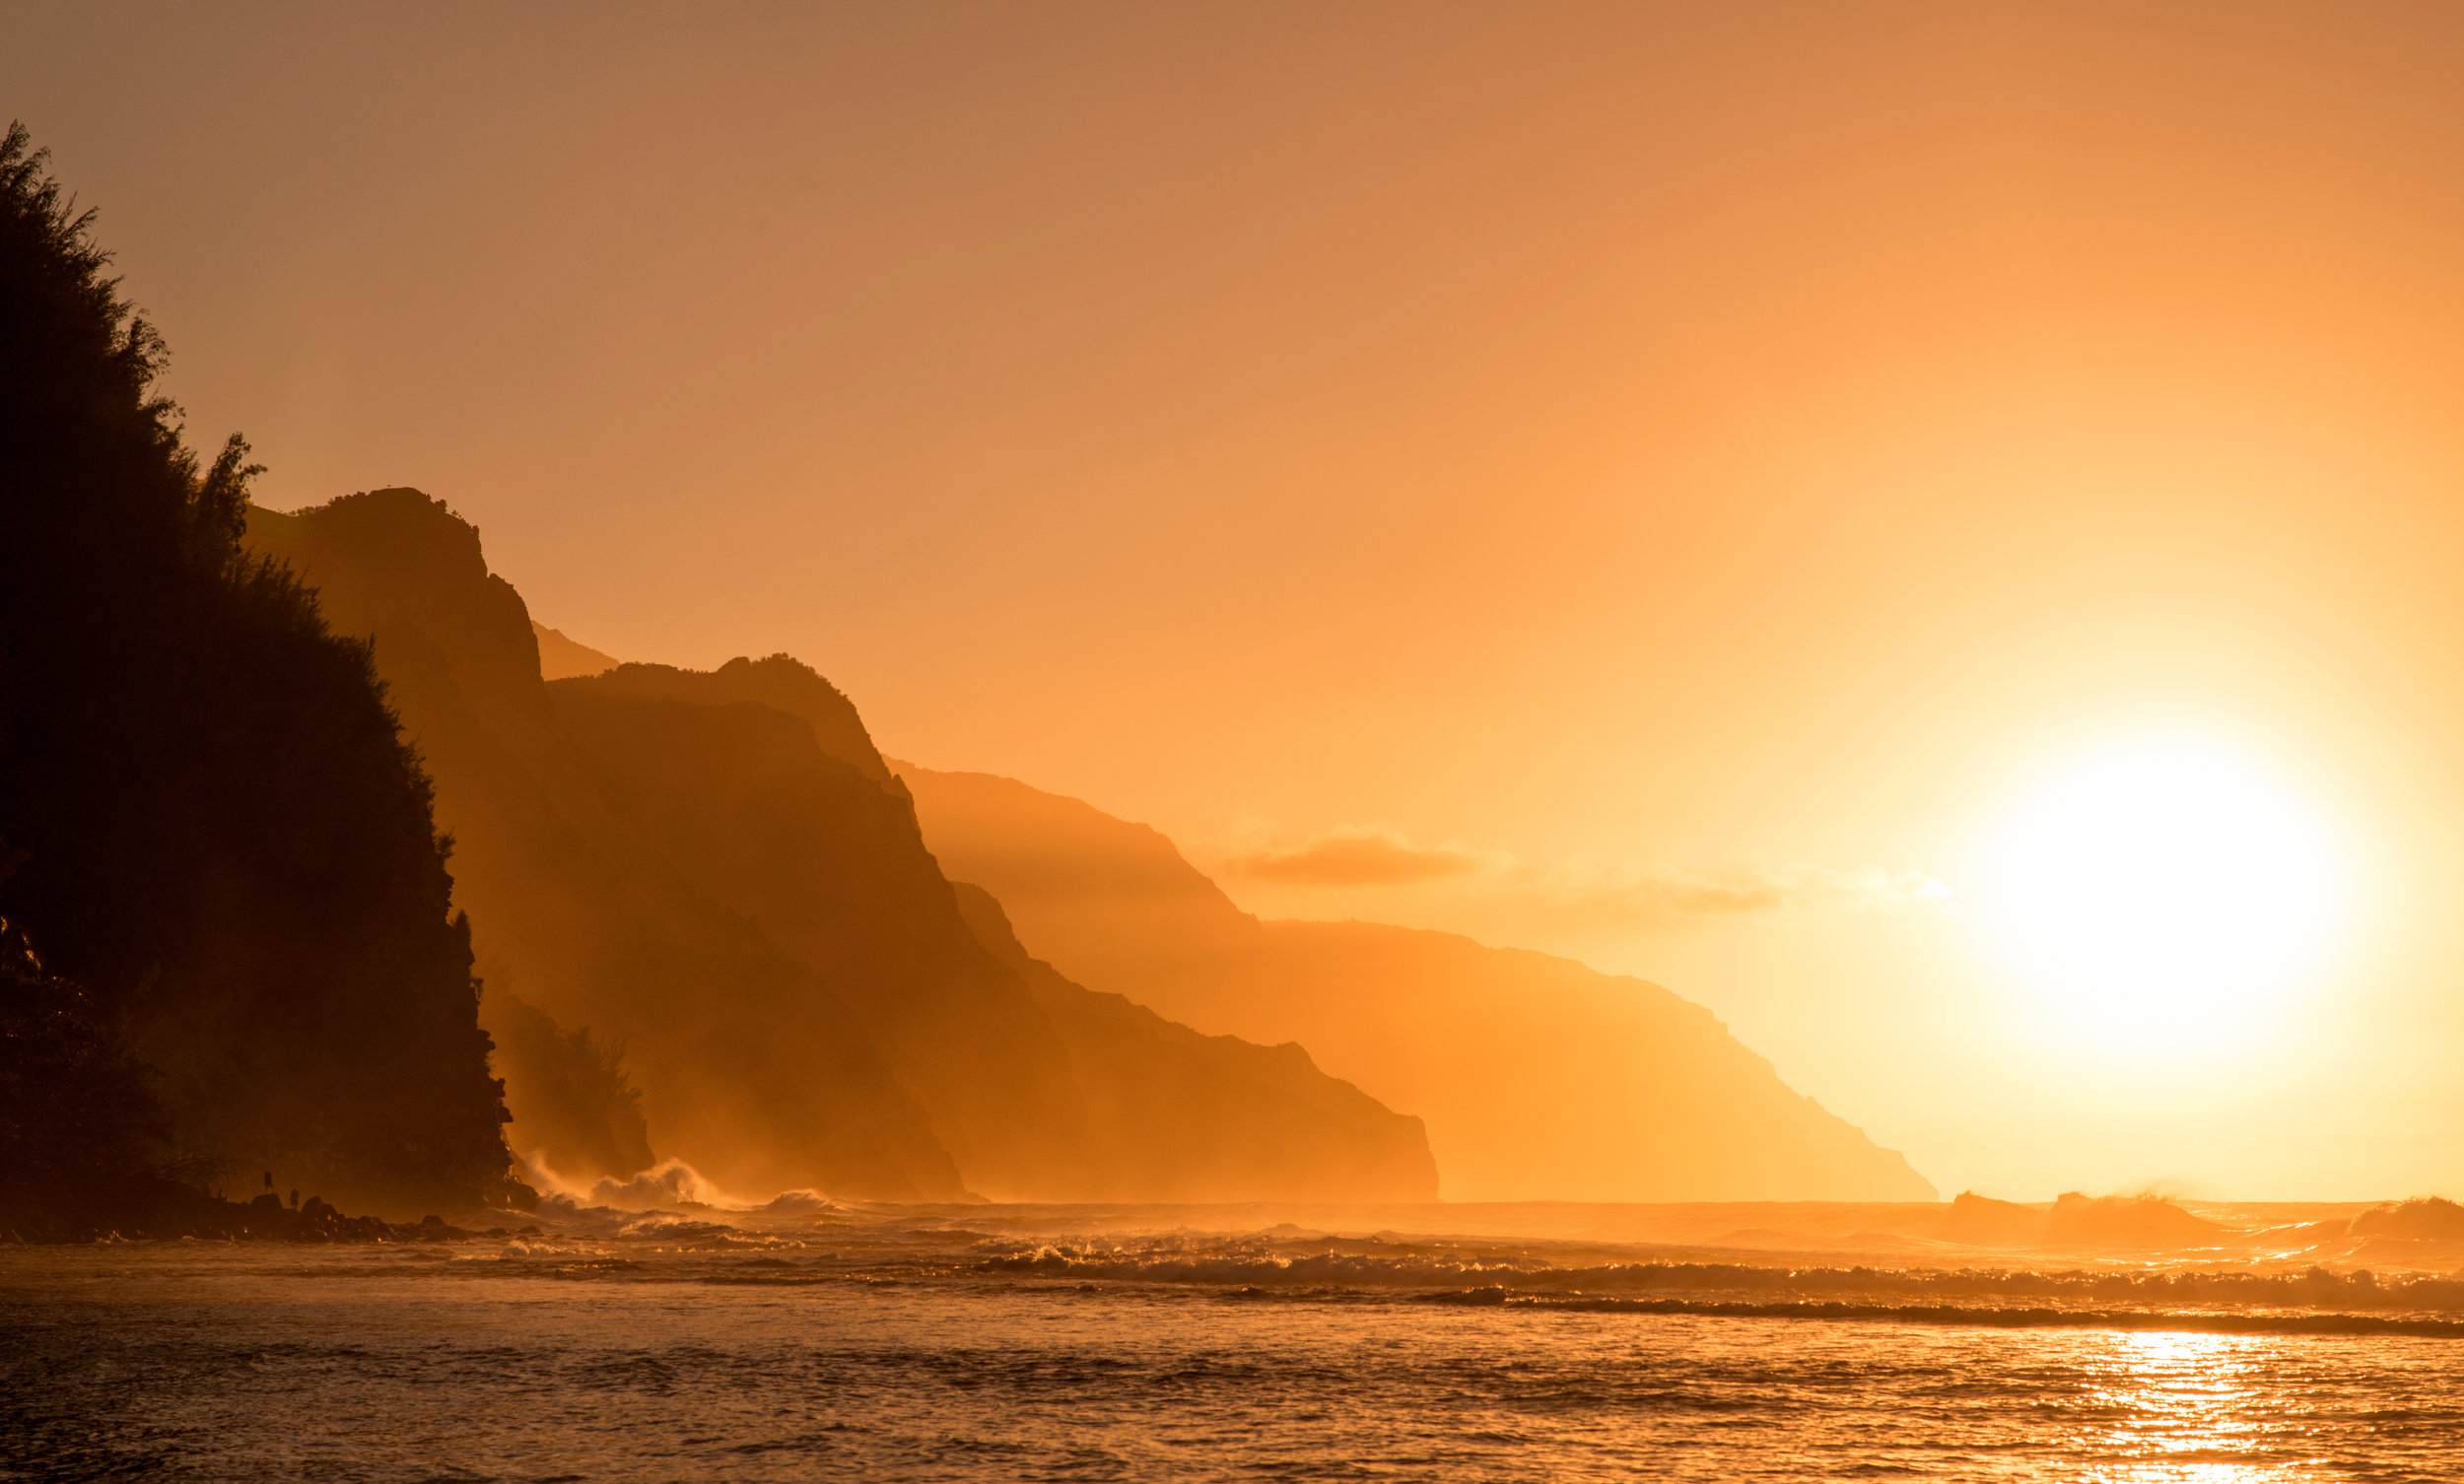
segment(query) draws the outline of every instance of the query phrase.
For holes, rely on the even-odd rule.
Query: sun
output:
[[[2073,1029],[2155,1050],[2240,1040],[2324,966],[2343,936],[2352,899],[2350,875],[2336,831],[2300,787],[2256,750],[2217,736],[2178,732],[2112,739],[2071,755],[2036,776],[1992,831],[1977,903],[1996,939],[2038,1004]]]

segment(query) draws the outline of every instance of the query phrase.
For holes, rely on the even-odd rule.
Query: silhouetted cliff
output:
[[[1088,1157],[1073,1195],[1084,1200],[1241,1200],[1425,1201],[1435,1198],[1439,1179],[1419,1117],[1395,1113],[1350,1084],[1323,1074],[1298,1043],[1265,1046],[1230,1036],[1205,1036],[1121,996],[1086,989],[1025,953],[998,902],[977,885],[956,883],[959,906],[980,940],[1019,974],[1060,1034],[1086,1099]]]
[[[210,466],[184,448],[176,408],[153,392],[166,352],[102,276],[105,260],[14,128],[0,148],[0,853],[23,855],[0,887],[0,912],[43,967],[15,975],[12,1015],[33,1028],[0,1046],[16,1148],[0,1178],[20,1197],[30,1180],[58,1196],[63,1172],[33,1169],[27,1118],[92,1100],[153,1099],[138,1123],[92,1145],[88,1183],[148,1180],[218,1164],[254,1188],[261,1175],[350,1203],[398,1209],[510,1197],[499,1090],[489,1073],[465,923],[451,912],[445,847],[433,830],[428,779],[401,738],[361,643],[332,635],[298,582],[240,550],[247,446],[235,437]],[[29,996],[48,1007],[27,1022]]]
[[[609,697],[657,698],[709,706],[753,703],[805,721],[820,752],[853,769],[894,797],[905,800],[906,792],[877,750],[853,702],[816,671],[783,652],[757,661],[738,656],[711,673],[653,664],[624,664],[596,677],[591,691]]]
[[[539,653],[542,678],[551,679],[594,675],[615,667],[619,662],[614,657],[574,641],[558,631],[539,625],[534,621],[531,626]]]
[[[1305,1054],[1249,1046],[1272,1071],[1220,1047],[1199,1059],[1223,1092],[1218,1104],[1188,1103],[1161,1125],[1187,1142],[1196,1177],[1169,1168],[1157,1133],[1126,1134],[1119,1114],[1157,1037],[1077,1031],[973,932],[852,703],[807,667],[782,654],[705,673],[639,664],[543,685],[536,632],[513,590],[487,573],[475,529],[418,492],[388,489],[289,515],[253,512],[250,542],[302,565],[340,623],[366,633],[438,780],[438,815],[456,833],[462,899],[472,907],[485,973],[557,1023],[546,1041],[499,1021],[507,1044],[559,1046],[575,1025],[621,1044],[652,1151],[688,1161],[724,1190],[750,1195],[805,1185],[856,1196],[949,1198],[961,1190],[1016,1198],[1153,1198],[1201,1188],[1232,1199],[1325,1190],[1329,1172],[1353,1172],[1359,1197],[1431,1193],[1419,1128],[1311,1067]],[[542,1083],[513,1083],[514,1142],[569,1178],[600,1174],[610,1147],[606,1099],[551,1098]]]
[[[714,675],[629,664],[598,678],[558,681],[547,688],[559,729],[611,812],[691,884],[812,968],[861,1023],[898,1082],[919,1101],[973,1190],[1001,1199],[1054,1189],[1078,1167],[1085,1113],[1063,1047],[1022,983],[975,940],[918,832],[909,803],[822,749],[809,721],[765,704],[732,699],[740,680],[769,678],[772,693],[803,680],[827,692],[819,676],[781,655],[754,667],[740,660]],[[737,992],[732,1007],[743,1035],[780,1023],[791,1008]]]
[[[536,640],[520,595],[487,570],[477,530],[420,492],[396,488],[349,496],[296,514],[249,511],[249,544],[302,570],[340,629],[371,636],[377,664],[437,781],[437,816],[456,838],[460,899],[473,912],[486,977],[566,1027],[584,1026],[625,1046],[652,1147],[665,1156],[685,1152],[722,1189],[822,1188],[877,1198],[951,1198],[962,1192],[957,1166],[915,1101],[888,1068],[841,990],[755,921],[705,892],[622,793],[610,797],[609,763],[566,733],[540,677]],[[524,1155],[543,1147],[558,1173],[590,1171],[594,1155],[557,1140],[597,1114],[570,1108],[511,1135]]]
[[[912,791],[927,843],[951,874],[984,884],[1000,900],[1029,947],[1089,988],[1117,991],[1200,1030],[1307,1046],[1319,1064],[1390,1107],[1421,1114],[1450,1200],[1934,1200],[1935,1190],[1898,1156],[1792,1090],[1706,1011],[1658,986],[1540,953],[1489,948],[1459,936],[1359,922],[1262,922],[1242,912],[1153,830],[995,776],[939,773],[893,762]]]

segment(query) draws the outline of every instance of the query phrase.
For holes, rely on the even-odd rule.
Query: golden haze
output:
[[[0,81],[108,219],[134,296],[186,352],[171,382],[200,428],[243,427],[275,457],[260,498],[283,508],[390,482],[445,495],[547,622],[599,650],[701,667],[787,647],[842,684],[897,756],[1016,776],[1164,829],[1253,911],[1437,925],[1646,976],[1711,1007],[1785,1076],[1936,1180],[2019,1197],[2168,1181],[2212,1195],[2361,1198],[2450,1184],[2464,1147],[2454,1062],[2464,716],[2459,523],[2464,16],[2439,8],[1403,7],[780,13],[463,14],[414,30],[371,13],[308,13],[277,31],[171,14],[131,39],[84,13],[30,14]],[[2160,1064],[2036,1034],[2031,998],[1970,910],[1999,820],[2044,769],[2115,735],[2185,727],[2254,752],[2352,864],[2341,946],[2277,995],[2205,1002],[2217,1026]]]

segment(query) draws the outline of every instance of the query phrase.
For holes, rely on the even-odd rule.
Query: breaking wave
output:
[[[587,1182],[563,1177],[548,1164],[544,1150],[534,1151],[523,1162],[528,1181],[551,1202],[562,1201],[575,1210],[594,1206],[641,1212],[681,1205],[749,1209],[749,1203],[730,1197],[684,1160],[671,1158],[622,1180],[606,1178]]]
[[[1141,1289],[1157,1298],[1302,1305],[1417,1305],[1525,1312],[2000,1327],[2464,1338],[2464,1275],[2194,1266],[1947,1268],[1700,1261],[1552,1243],[1307,1233],[1288,1228],[1239,1235],[1153,1231],[1070,1237],[981,1230],[967,1216],[832,1204],[803,1192],[751,1210],[541,1207],[549,1231],[519,1237],[499,1249],[508,1276],[539,1272],[574,1281],[800,1286],[840,1283],[992,1289],[1018,1293]]]
[[[1405,1242],[1368,1240],[1311,1243],[1312,1250],[1276,1250],[1276,1244],[1042,1244],[984,1257],[982,1270],[1082,1280],[1203,1284],[1252,1288],[1447,1289],[1564,1303],[1592,1302],[1636,1293],[1824,1297],[1838,1295],[2050,1301],[2044,1313],[2085,1312],[2099,1306],[2167,1311],[2213,1307],[2464,1312],[2464,1280],[2442,1276],[2330,1272],[2323,1268],[2272,1273],[2239,1269],[2072,1270],[1795,1267],[1734,1263],[1640,1261],[1569,1265],[1529,1250],[1445,1251]]]

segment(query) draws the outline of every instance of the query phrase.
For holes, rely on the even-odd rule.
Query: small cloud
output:
[[[1946,885],[1922,872],[1800,865],[1757,869],[1711,870],[1663,863],[1639,864],[1573,855],[1542,863],[1453,843],[1440,845],[1418,845],[1390,824],[1340,825],[1296,843],[1276,843],[1271,822],[1246,817],[1233,828],[1240,845],[1212,856],[1223,876],[1288,886],[1349,888],[1454,883],[1453,889],[1593,917],[1663,923],[1839,909],[1891,911],[1943,902],[1951,896]]]
[[[1491,864],[1490,856],[1456,845],[1416,846],[1390,824],[1363,826],[1338,826],[1294,845],[1266,847],[1231,857],[1224,863],[1227,872],[1256,879],[1291,884],[1355,886],[1416,884],[1469,874]]]
[[[1947,900],[1951,893],[1943,883],[1917,871],[1891,871],[1876,866],[1850,868],[1799,865],[1759,870],[1707,871],[1666,864],[1640,866],[1570,857],[1529,873],[1525,884],[1537,895],[1611,915],[1649,922],[1731,917],[1790,911],[1836,909],[1892,911]]]

